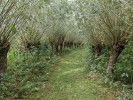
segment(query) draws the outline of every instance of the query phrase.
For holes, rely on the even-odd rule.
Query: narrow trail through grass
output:
[[[60,62],[56,65],[56,69],[52,74],[49,81],[47,82],[46,87],[47,88],[42,89],[42,90],[39,94],[35,100],[115,100],[115,98],[111,94],[107,88],[103,88],[102,86],[97,85],[97,83],[88,79],[88,72],[85,67],[84,62],[85,50],[76,50],[69,54],[59,58]]]

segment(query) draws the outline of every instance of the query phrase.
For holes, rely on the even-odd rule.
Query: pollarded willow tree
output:
[[[98,1],[97,3],[96,0],[89,1],[87,0],[83,0],[81,1],[77,1],[76,5],[78,6],[76,6],[77,12],[77,18],[79,22],[79,24],[81,28],[82,29],[84,34],[87,39],[89,45],[93,53],[96,53],[96,56],[100,56],[101,54],[102,48],[104,47],[103,43],[104,39],[102,36],[103,33],[98,26],[98,23],[95,22],[99,21],[97,16],[99,13],[99,7],[96,5],[98,5]]]
[[[83,47],[86,42],[86,39],[83,34],[79,31],[78,33],[77,31],[74,37],[73,46],[77,48],[78,47]]]
[[[62,52],[63,45],[64,41],[66,35],[70,29],[70,27],[68,27],[69,23],[68,24],[69,14],[70,9],[69,11],[70,6],[67,1],[62,1],[58,0],[60,1],[56,0],[59,2],[54,2],[50,4],[47,8],[48,8],[47,11],[47,15],[46,20],[47,20],[46,22],[48,27],[46,33],[47,40],[51,47],[51,55],[53,55],[53,50],[55,46],[56,52],[57,55],[59,52],[59,46],[60,48],[60,52]]]
[[[101,33],[100,29],[96,26],[97,25],[89,22],[84,24],[85,26],[85,35],[87,38],[89,44],[93,53],[96,53],[96,56],[100,56],[102,51],[103,45],[103,40],[104,42],[102,35],[102,31]]]
[[[64,47],[72,47],[74,45],[74,41],[76,37],[76,34],[74,30],[72,29],[70,29],[68,33],[66,35],[64,42]]]
[[[52,52],[51,50],[52,53],[53,51],[54,46],[56,50],[56,54],[60,53],[59,52],[59,45],[60,47],[60,52],[62,52],[63,44],[65,37],[68,31],[68,28],[65,21],[61,20],[63,21],[59,20],[56,20],[52,21],[50,24],[49,22],[50,25],[46,34],[46,36],[51,47]]]
[[[17,36],[17,40],[19,44],[20,49],[25,50],[23,51],[27,51],[31,49],[32,47],[39,48],[40,44],[41,46],[41,41],[44,36],[46,28],[45,22],[43,22],[45,19],[44,15],[45,16],[46,3],[43,1],[31,1],[28,6],[26,11],[23,12],[23,14],[25,22],[24,24],[25,24],[21,29],[20,31],[19,29],[19,34]]]
[[[17,28],[15,27],[17,23],[18,24],[21,20],[22,18],[21,14],[23,10],[23,8],[20,3],[22,1],[18,2],[16,1],[18,0],[1,0],[0,3],[0,74],[6,73],[7,67],[7,54],[10,48],[10,43],[13,38],[14,34],[15,35]],[[21,7],[21,11],[20,9]]]
[[[112,74],[114,65],[116,63],[117,59],[125,47],[126,44],[127,46],[128,41],[132,40],[132,35],[133,27],[132,20],[133,12],[132,14],[133,9],[132,8],[132,4],[131,0],[124,1],[108,0],[107,1],[101,0],[94,0],[90,1],[85,0],[81,1],[78,1],[79,5],[77,5],[78,9],[79,7],[78,13],[82,20],[81,19],[81,24],[82,22],[84,28],[87,29],[89,42],[92,44],[103,44],[106,46],[111,48],[110,55],[109,64],[108,62],[107,72],[110,74]],[[79,8],[81,8],[82,6],[82,9]],[[84,24],[87,23],[86,25]]]
[[[69,26],[68,27],[69,30],[65,37],[64,42],[64,47],[70,47],[74,46],[74,40],[75,42],[77,38],[76,37],[79,30],[77,29],[75,23],[74,25],[75,21],[73,19],[69,19],[71,20],[67,21]]]
[[[107,2],[99,2],[100,4],[100,9],[101,13],[99,17],[99,20],[102,21],[103,24],[99,24],[100,29],[104,32],[103,37],[104,35],[106,45],[107,45],[111,47],[109,63],[108,64],[107,71],[110,75],[111,74],[113,73],[113,69],[115,62],[116,64],[117,59],[127,44],[132,38],[133,27],[131,19],[132,17],[131,9],[128,4],[127,2],[114,1],[111,1]]]

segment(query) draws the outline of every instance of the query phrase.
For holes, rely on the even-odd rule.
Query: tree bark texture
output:
[[[115,44],[115,46],[114,44],[110,53],[110,57],[107,69],[107,73],[111,75],[112,73],[113,75],[114,68],[113,70],[114,66],[115,62],[116,64],[117,59],[123,50],[124,48],[124,46],[120,46]]]
[[[9,50],[10,46],[6,46],[8,47],[1,47],[0,52],[0,74],[1,74],[5,74],[7,71],[7,54]],[[0,75],[0,82],[2,77],[1,75]]]

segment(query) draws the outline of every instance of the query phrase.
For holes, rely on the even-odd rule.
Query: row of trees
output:
[[[78,47],[84,44],[84,43],[88,43],[93,53],[95,53],[96,57],[102,55],[102,49],[107,48],[110,53],[110,57],[108,63],[107,69],[108,75],[113,74],[115,64],[119,56],[125,48],[128,43],[132,43],[133,33],[133,10],[132,8],[133,4],[132,0],[90,0],[71,0],[53,0],[55,1],[49,0],[0,0],[0,83],[2,80],[2,75],[7,72],[7,55],[9,51],[12,46],[16,46],[20,50],[26,52],[30,51],[33,47],[40,48],[40,45],[49,45],[51,49],[51,56],[53,56],[55,51],[57,55],[62,52],[62,49],[66,47],[74,47],[72,46]]]
[[[20,15],[21,13],[18,9],[22,6],[20,5],[15,1],[17,0],[11,0],[5,1],[1,0],[0,3],[0,73],[6,73],[7,67],[7,54],[9,50],[10,46],[10,41],[11,41],[13,37],[16,32],[16,30],[15,26],[21,19]]]
[[[0,68],[0,73],[6,73],[7,65],[7,54],[11,45],[11,41],[15,39],[16,44],[20,50],[29,51],[33,46],[39,48],[39,45],[43,43],[43,44],[50,45],[51,49],[51,55],[53,55],[53,50],[55,49],[57,54],[62,51],[62,47],[70,47],[74,46],[77,47],[83,44],[87,39],[89,44],[94,52],[96,51],[96,56],[100,56],[103,48],[107,47],[110,51],[110,57],[107,69],[108,74],[113,74],[113,67],[117,59],[125,47],[128,43],[128,42],[132,40],[132,13],[133,9],[132,8],[132,0],[122,1],[117,1],[109,0],[105,2],[104,0],[99,1],[97,0],[87,1],[89,0],[84,0],[82,1],[78,0],[75,2],[58,0],[56,1],[48,1],[34,0],[30,1],[24,0],[20,1],[10,0],[0,2],[1,6],[0,11]]]
[[[113,68],[119,56],[124,49],[127,44],[131,41],[132,41],[133,31],[133,22],[132,15],[133,17],[132,1],[130,0],[124,1],[126,0],[121,1],[111,0],[104,1],[104,0],[99,1],[95,0],[91,2],[89,0],[89,2],[85,0],[81,2],[80,3],[79,7],[83,7],[83,9],[78,12],[81,12],[82,18],[82,27],[84,30],[85,34],[88,39],[88,42],[93,52],[95,49],[97,57],[98,56],[102,55],[101,54],[102,49],[106,47],[109,49],[110,53],[110,57],[107,68],[107,71],[109,75],[113,73]]]
[[[20,1],[14,0],[7,0],[5,1],[1,0],[0,3],[0,54],[0,74],[6,73],[7,67],[7,54],[10,48],[12,41],[19,49],[24,51],[26,52],[33,48],[31,47],[33,46],[39,49],[40,44],[49,45],[50,45],[51,49],[51,55],[53,55],[53,53],[54,47],[57,55],[59,53],[59,49],[60,47],[60,52],[62,52],[62,48],[65,47],[70,47],[75,46],[77,47],[83,44],[83,35],[81,35],[79,30],[76,26],[74,17],[71,17],[72,13],[72,4],[67,1],[58,0],[58,2],[54,1],[49,1],[35,0],[29,1],[31,0],[18,0]]]

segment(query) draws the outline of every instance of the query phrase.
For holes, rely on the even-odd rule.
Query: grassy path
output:
[[[60,61],[56,66],[56,70],[52,74],[50,78],[50,79],[46,85],[46,88],[42,89],[42,90],[38,96],[38,98],[34,100],[115,100],[113,96],[110,94],[108,89],[106,88],[101,87],[103,86],[99,86],[96,84],[97,83],[92,81],[87,78],[88,74],[88,72],[85,67],[83,63],[84,55],[85,55],[85,51],[83,50],[76,50],[69,54],[60,58],[59,57]]]

